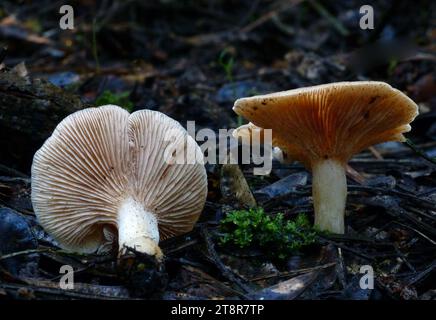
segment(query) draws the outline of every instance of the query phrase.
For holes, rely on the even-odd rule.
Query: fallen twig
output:
[[[250,293],[252,291],[250,287],[242,282],[233,272],[233,271],[222,262],[219,256],[214,247],[214,244],[206,227],[202,227],[201,233],[206,243],[207,250],[210,256],[215,264],[218,268],[228,280],[234,283],[239,287],[246,293]],[[244,298],[248,298],[248,297],[244,295]]]
[[[295,276],[314,271],[328,268],[332,266],[336,265],[336,262],[333,262],[329,263],[318,266],[307,268],[303,268],[296,270],[285,272],[281,272],[276,274],[272,274],[258,277],[251,278],[250,281],[255,281],[253,282],[269,279],[275,278],[279,278]]]
[[[308,0],[309,4],[323,17],[328,20],[340,35],[344,36],[348,36],[349,34],[349,30],[334,16],[319,2],[315,0]]]
[[[418,148],[411,140],[407,139],[406,140],[404,143],[417,154],[421,157],[434,164],[436,164],[436,158],[432,158],[428,156],[425,152]]]
[[[412,278],[408,283],[407,285],[409,286],[417,283],[422,280],[426,277],[435,269],[436,269],[436,260],[434,260],[430,265],[417,275]]]

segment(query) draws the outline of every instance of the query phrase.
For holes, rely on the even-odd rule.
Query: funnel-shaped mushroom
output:
[[[75,252],[89,253],[104,250],[118,242],[120,253],[125,246],[160,258],[159,240],[190,231],[201,213],[207,195],[207,179],[200,148],[179,123],[163,114],[155,111],[143,110],[130,114],[120,107],[109,105],[79,111],[65,118],[57,127],[51,136],[35,154],[32,166],[32,199],[34,210],[42,226],[65,248]],[[169,161],[168,154],[184,151],[195,155],[196,162],[184,163]]]
[[[338,233],[344,233],[344,214],[347,190],[345,168],[347,161],[355,154],[372,145],[387,141],[404,141],[403,133],[411,130],[409,123],[418,115],[417,105],[403,93],[382,82],[343,82],[298,89],[239,99],[235,103],[233,110],[253,123],[246,126],[239,131],[243,136],[249,134],[256,127],[272,129],[273,145],[279,147],[288,157],[302,162],[313,174],[313,197],[315,213],[315,225],[322,230]]]

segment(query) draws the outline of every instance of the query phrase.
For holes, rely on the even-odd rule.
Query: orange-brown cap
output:
[[[383,82],[367,81],[357,82],[341,82],[309,87],[239,99],[235,102],[233,110],[250,121],[257,127],[272,129],[274,145],[279,147],[290,157],[303,163],[307,168],[311,168],[314,162],[324,159],[332,159],[345,163],[355,154],[372,145],[387,141],[404,141],[403,133],[411,130],[409,123],[418,115],[418,107],[413,101],[400,91]]]

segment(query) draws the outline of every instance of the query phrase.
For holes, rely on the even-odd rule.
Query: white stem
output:
[[[124,245],[143,253],[161,258],[162,254],[158,245],[159,241],[159,233],[157,220],[154,214],[145,210],[143,206],[138,202],[131,198],[128,198],[121,203],[118,213],[118,237],[120,253],[124,253]]]
[[[315,226],[322,230],[328,231],[339,234],[344,234],[344,218],[347,190],[346,174],[344,165],[338,161],[328,159],[316,163],[312,168],[313,177],[312,188],[312,192],[314,204],[315,216]]]

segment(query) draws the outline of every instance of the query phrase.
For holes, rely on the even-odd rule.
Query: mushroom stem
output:
[[[315,227],[320,228],[318,229],[340,234],[344,234],[344,216],[347,192],[347,184],[344,164],[336,160],[327,159],[315,163],[312,168],[313,178],[312,187],[312,191],[315,213]]]
[[[159,235],[157,219],[154,214],[145,210],[143,206],[132,198],[128,198],[121,203],[118,213],[118,237],[120,254],[125,254],[125,247],[133,248],[138,251],[149,255],[154,256],[158,259],[162,259],[162,253],[158,245],[159,241]]]

